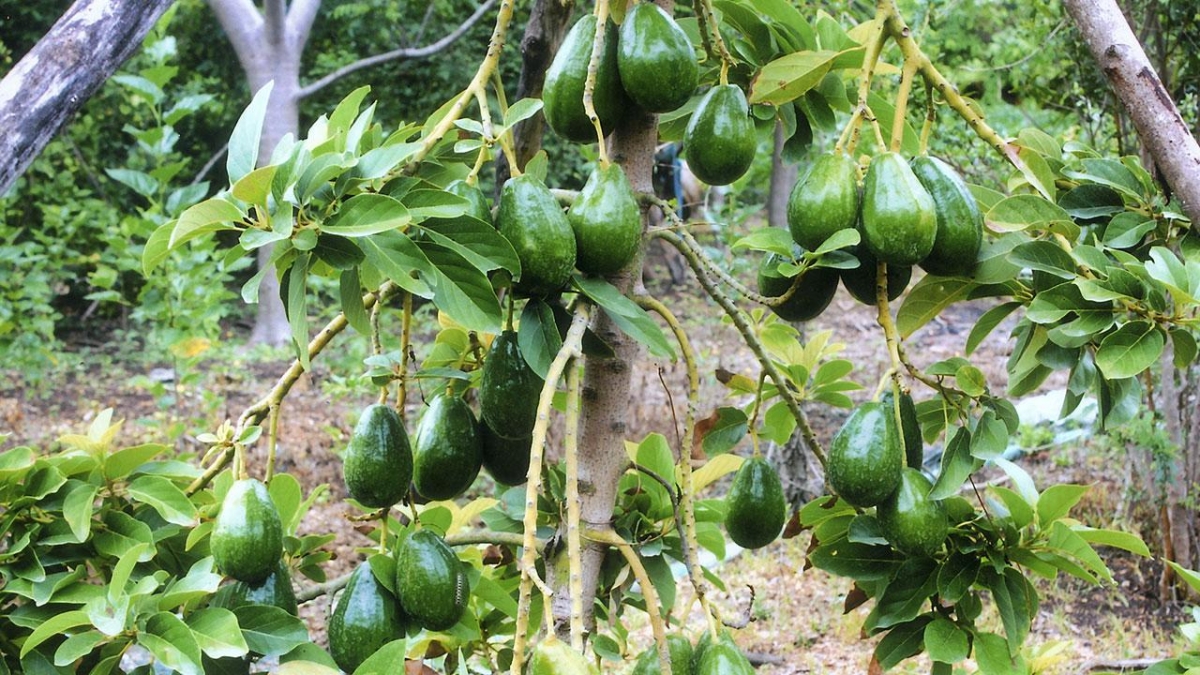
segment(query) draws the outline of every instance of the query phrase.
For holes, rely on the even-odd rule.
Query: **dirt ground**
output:
[[[0,385],[0,432],[13,434],[5,444],[43,444],[70,430],[79,430],[102,408],[111,407],[126,421],[125,440],[164,440],[163,430],[174,424],[190,425],[177,443],[183,452],[200,452],[193,436],[226,419],[236,419],[242,409],[266,392],[288,361],[224,349],[222,360],[204,362],[198,380],[179,387],[175,405],[167,404],[149,366],[135,366],[117,357],[63,371],[48,385],[32,388],[18,378]],[[752,554],[744,554],[720,567],[720,575],[737,581],[732,596],[716,598],[731,613],[746,605],[746,585],[755,587],[754,620],[737,634],[739,643],[766,662],[759,671],[765,674],[866,672],[873,643],[860,640],[859,631],[865,608],[843,615],[841,607],[848,583],[814,570],[802,571],[807,534]],[[1160,604],[1157,593],[1159,563],[1122,556],[1109,558],[1118,583],[1104,587],[1087,587],[1072,581],[1040,587],[1046,596],[1030,642],[1054,652],[1045,659],[1046,672],[1071,673],[1094,661],[1165,656],[1182,607]],[[347,383],[350,376],[319,361],[311,375],[305,375],[285,401],[281,427],[279,469],[294,474],[306,488],[329,484],[329,497],[318,502],[303,526],[305,532],[338,532],[328,576],[349,570],[368,541],[348,523],[337,453],[345,443],[358,411],[372,400],[370,388]],[[758,370],[732,327],[715,320],[718,312],[691,290],[667,289],[671,306],[685,320],[702,363],[702,416],[723,402],[725,393],[714,376],[717,368],[754,375]],[[804,328],[806,336],[828,328],[845,348],[844,355],[858,365],[851,377],[865,387],[854,396],[868,398],[888,365],[873,308],[861,306],[841,290],[829,310]],[[635,368],[634,397],[628,420],[631,439],[656,431],[673,437],[669,400],[673,401],[681,421],[686,393],[682,366],[645,359]],[[907,341],[908,351],[920,366],[961,353],[971,325],[991,304],[978,301],[956,305]],[[1078,463],[1047,455],[1022,460],[1042,485],[1061,480],[1093,482],[1099,501],[1094,511],[1105,513],[1105,501],[1119,498],[1118,478],[1098,472],[1080,476],[1063,475]],[[972,357],[996,390],[1003,390],[1011,321],[997,329]],[[810,411],[820,439],[827,442],[848,412],[824,407]],[[319,639],[326,601],[316,601],[304,610]],[[928,663],[903,666],[903,672],[928,672]],[[660,365],[667,388],[659,381]]]

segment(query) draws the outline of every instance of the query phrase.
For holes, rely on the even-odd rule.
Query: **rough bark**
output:
[[[529,97],[540,97],[549,65],[565,37],[574,6],[574,0],[535,0],[521,45],[522,67],[514,101]],[[514,130],[514,147],[518,164],[522,167],[540,150],[545,127],[544,116],[540,113],[518,124]],[[495,193],[498,198],[500,188],[511,173],[506,157],[502,155],[496,161]]]
[[[74,114],[141,45],[143,38],[170,4],[171,0],[77,0],[38,43],[0,82],[0,162],[0,194],[5,193]]]
[[[771,175],[769,185],[769,193],[767,205],[767,216],[769,225],[773,227],[787,227],[787,203],[792,189],[797,179],[798,167],[785,161],[783,157],[783,149],[785,141],[783,123],[777,119],[774,131],[774,137]]]
[[[1182,119],[1174,102],[1159,78],[1115,0],[1065,0],[1064,4],[1136,127],[1140,141],[1149,151],[1167,184],[1182,203],[1184,211],[1193,222],[1200,224],[1200,147]]]

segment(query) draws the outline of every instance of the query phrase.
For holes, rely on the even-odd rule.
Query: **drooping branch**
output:
[[[77,0],[35,46],[0,82],[0,159],[0,194],[5,193],[48,143],[99,88],[140,47],[143,38],[170,4],[170,0]]]
[[[452,31],[438,40],[425,46],[414,48],[401,48],[362,59],[338,69],[301,89],[299,93],[300,98],[308,97],[344,77],[359,70],[394,60],[424,58],[438,53],[448,48],[482,19],[498,0],[486,0],[474,13]]]
[[[1166,182],[1181,201],[1185,212],[1193,223],[1200,223],[1200,148],[1133,32],[1115,0],[1065,0],[1064,4],[1136,127],[1140,139],[1154,159]]]

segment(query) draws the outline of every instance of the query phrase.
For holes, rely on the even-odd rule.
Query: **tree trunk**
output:
[[[787,163],[783,157],[783,149],[785,141],[783,124],[781,120],[777,120],[775,125],[771,173],[767,206],[767,217],[769,225],[773,227],[788,227],[787,218],[787,203],[798,176],[798,166]]]
[[[99,88],[141,45],[143,38],[170,4],[172,0],[77,0],[38,43],[0,82],[0,181],[0,194],[4,194],[28,167],[45,146]]]

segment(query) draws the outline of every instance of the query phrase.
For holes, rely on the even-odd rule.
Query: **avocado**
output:
[[[277,607],[286,611],[294,616],[298,614],[298,605],[288,570],[281,560],[276,563],[276,569],[260,584],[252,584],[242,581],[238,581],[222,586],[214,595],[210,605],[231,610],[249,604],[257,604]]]
[[[440,536],[427,529],[420,529],[398,540],[396,556],[396,588],[400,603],[407,615],[427,630],[436,631],[448,630],[458,622],[464,612],[469,594],[466,574],[459,559]]]
[[[900,415],[899,419],[901,434],[905,447],[906,466],[920,470],[924,461],[923,440],[914,402],[909,392],[902,392],[900,398]],[[894,400],[892,391],[886,391],[881,397],[881,401],[885,406],[894,407]]]
[[[526,295],[541,296],[558,291],[566,285],[576,262],[575,236],[567,217],[550,191],[540,180],[528,173],[507,180],[502,189],[496,219],[498,229],[514,248],[521,265],[521,273],[515,285],[516,290]]]
[[[529,365],[519,348],[517,331],[505,330],[494,338],[484,360],[479,388],[480,417],[494,430],[508,438],[521,438],[529,436],[536,422],[537,407],[544,381]]]
[[[730,639],[724,638],[714,642],[704,650],[694,671],[694,675],[754,675],[755,671],[747,659]]]
[[[684,636],[676,634],[667,635],[667,642],[670,660],[672,675],[687,675],[690,671],[690,663],[692,655],[692,645]],[[656,643],[640,655],[633,670],[631,675],[664,675],[661,670]]]
[[[774,468],[763,457],[752,457],[745,460],[733,478],[726,500],[727,507],[725,525],[730,538],[739,546],[749,549],[760,548],[773,542],[778,536],[785,522],[787,507],[779,477]]]
[[[328,638],[330,653],[340,669],[348,673],[354,672],[364,661],[389,642],[405,636],[405,619],[395,598],[387,588],[377,580],[370,564],[363,562],[357,566],[337,601],[328,625]]]
[[[591,675],[597,672],[595,666],[568,644],[560,640],[551,633],[536,644],[530,658],[528,671],[529,675]]]
[[[469,405],[462,397],[452,393],[441,393],[431,400],[418,426],[414,459],[413,479],[418,493],[430,500],[451,500],[463,492],[474,482],[482,463],[482,451],[477,421]]]
[[[597,141],[595,129],[585,110],[583,101],[589,63],[591,58],[597,22],[595,16],[589,13],[578,20],[568,33],[546,72],[542,98],[544,103],[543,112],[547,123],[556,134],[570,141],[584,143]],[[593,94],[593,104],[605,137],[621,122],[630,106],[629,101],[621,84],[617,61],[618,29],[610,22],[606,27],[602,53],[599,59]]]
[[[619,165],[613,164],[606,167],[599,167],[594,170],[567,213],[568,220],[574,232],[576,247],[576,266],[580,271],[597,276],[611,275],[628,265],[638,251],[642,236],[642,224],[641,211],[625,173]]]
[[[462,217],[449,219],[427,219],[424,224],[435,227],[455,223],[465,217],[481,221],[487,224],[492,224],[491,203],[480,188],[461,179],[456,179],[447,184],[444,190],[449,193],[466,199],[470,204]]]
[[[730,84],[714,86],[701,98],[686,128],[683,145],[688,164],[693,174],[706,184],[717,186],[730,184],[745,174],[753,161],[757,147],[754,126],[745,96],[739,87]]]
[[[904,459],[899,432],[893,410],[881,402],[867,402],[858,406],[847,419],[830,443],[827,460],[827,478],[835,493],[850,504],[863,508],[880,504],[895,492],[899,484]]]
[[[931,196],[914,174],[908,163],[898,153],[886,152],[872,158],[865,178],[862,199],[861,229],[864,242],[876,258],[891,265],[911,266],[922,261],[932,250],[937,232],[936,208]]]
[[[350,496],[368,508],[387,508],[397,503],[407,494],[413,475],[413,459],[409,438],[398,413],[388,405],[372,404],[365,409],[354,429],[343,459],[343,474]]]
[[[808,321],[820,315],[828,307],[836,293],[839,276],[837,269],[813,267],[806,270],[795,292],[782,304],[770,307],[772,311],[784,320],[794,322]],[[794,278],[786,277],[779,273],[778,265],[783,262],[791,262],[772,252],[766,256],[760,264],[757,279],[759,294],[773,298],[785,294],[792,286]]]
[[[490,424],[485,421],[479,425],[482,450],[482,465],[498,483],[510,486],[525,484],[531,459],[532,435],[514,439],[507,438],[492,430]]]
[[[940,549],[948,534],[949,523],[946,511],[941,502],[929,498],[933,485],[919,470],[907,467],[902,470],[899,486],[895,493],[879,505],[876,513],[883,535],[897,550],[913,556],[930,557]]]
[[[983,216],[977,203],[961,176],[947,163],[937,158],[926,156],[921,156],[912,160],[911,167],[917,178],[929,193],[934,203],[937,223],[935,241],[931,251],[920,264],[928,273],[940,276],[973,276],[982,242],[983,226]]]
[[[265,486],[255,479],[242,479],[234,482],[226,494],[210,536],[210,549],[217,567],[225,574],[235,579],[253,584],[263,583],[276,569],[283,552],[283,532],[279,514]]]
[[[851,296],[861,303],[872,306],[877,305],[877,260],[866,247],[860,245],[851,250],[860,262],[859,267],[839,270],[842,282]],[[911,266],[894,265],[889,264],[887,268],[887,285],[889,302],[895,300],[903,293],[911,278]]]
[[[823,155],[816,160],[807,175],[797,182],[790,195],[787,206],[787,218],[790,231],[795,242],[806,250],[814,251],[829,237],[838,231],[855,227],[859,214],[858,169],[853,159],[841,153]]]
[[[620,27],[617,62],[622,86],[631,99],[648,112],[662,113],[673,111],[687,102],[698,85],[699,69],[692,45],[687,35],[668,13],[653,3],[644,1],[629,10]]]

